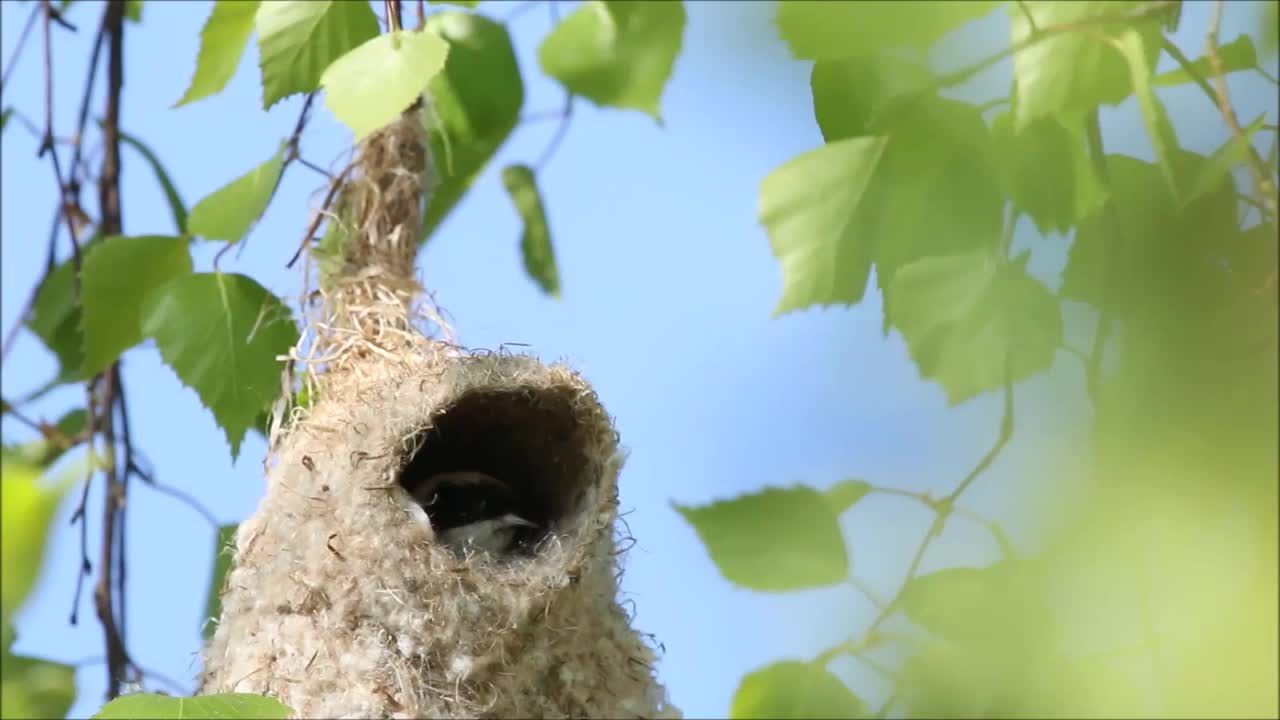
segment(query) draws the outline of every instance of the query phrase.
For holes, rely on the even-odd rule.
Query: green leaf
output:
[[[3,582],[0,586],[0,624],[7,624],[17,609],[22,606],[36,582],[43,557],[52,518],[63,495],[70,485],[66,480],[51,485],[40,481],[40,470],[35,466],[15,459],[7,451],[0,458],[2,477],[0,483],[0,566]]]
[[[73,260],[68,259],[54,268],[44,279],[37,291],[31,314],[25,323],[56,356],[60,366],[59,379],[65,383],[80,379],[84,355],[80,310],[76,303],[75,290],[75,266]]]
[[[221,616],[221,596],[227,575],[232,565],[237,524],[219,526],[215,540],[214,557],[214,566],[207,595],[202,634],[206,641],[211,637]]]
[[[274,155],[263,163],[199,201],[190,213],[187,224],[187,233],[208,239],[236,242],[242,239],[265,211],[274,193],[282,173],[287,144],[283,142]]]
[[[1115,221],[1099,210],[1080,223],[1063,272],[1059,296],[1106,308],[1130,323],[1137,319],[1130,313],[1141,312],[1149,318],[1160,314],[1170,326],[1178,324],[1177,314],[1206,311],[1217,304],[1204,302],[1196,284],[1207,281],[1207,248],[1215,248],[1214,254],[1228,252],[1237,237],[1235,187],[1226,175],[1197,198],[1185,198],[1180,207],[1167,192],[1159,166],[1122,155],[1107,155],[1106,164],[1114,205]],[[1183,150],[1174,154],[1173,163],[1180,187],[1191,187],[1208,173],[1209,158]]]
[[[1242,34],[1234,40],[1219,46],[1219,57],[1222,62],[1223,75],[1238,71],[1252,69],[1258,66],[1257,54],[1251,37],[1247,34]],[[1156,86],[1171,86],[1193,82],[1195,78],[1184,68],[1180,68],[1158,75],[1150,82]],[[1196,75],[1206,80],[1214,75],[1208,57],[1201,57],[1191,63]]]
[[[0,114],[0,133],[2,133],[14,111],[13,107],[6,107]]]
[[[1164,108],[1156,96],[1150,84],[1151,69],[1155,66],[1154,58],[1148,60],[1143,39],[1136,30],[1128,29],[1119,36],[1120,48],[1128,62],[1131,80],[1155,154],[1170,192],[1175,199],[1180,197],[1174,175],[1172,155],[1179,147],[1175,133]]]
[[[254,21],[259,5],[258,0],[216,0],[213,9],[200,34],[200,48],[193,77],[183,96],[173,107],[178,107],[213,95],[222,91],[235,73],[254,27]]]
[[[393,120],[411,105],[427,88],[429,83],[444,67],[449,49],[449,44],[435,34],[426,32],[399,31],[374,37],[337,59],[325,69],[320,81],[325,90],[325,103],[339,120],[349,127],[359,140]]]
[[[443,5],[451,5],[472,8],[477,7],[479,0],[429,0],[430,4]]]
[[[863,208],[866,191],[888,141],[881,137],[862,137],[838,141],[805,153],[771,172],[761,183],[758,218],[768,231],[774,255],[782,265],[784,290],[782,299],[774,310],[774,316],[816,304],[857,303],[863,296],[872,258],[871,249],[854,235],[854,218]]]
[[[523,223],[521,239],[521,250],[526,271],[544,292],[556,298],[560,297],[559,279],[551,237],[540,194],[532,170],[526,165],[513,165],[504,168],[502,175],[503,183]]]
[[[1183,202],[1188,203],[1209,193],[1220,186],[1229,176],[1232,170],[1244,164],[1248,160],[1251,138],[1265,123],[1265,112],[1243,129],[1242,136],[1233,136],[1209,157],[1202,172],[1196,176],[1193,188],[1185,197]]]
[[[1000,3],[963,0],[932,0],[924,2],[903,3],[896,0],[882,1],[832,2],[825,0],[787,0],[778,4],[777,24],[794,57],[801,59],[832,59],[873,55],[892,48],[926,49],[951,31],[992,11]]]
[[[732,700],[730,715],[734,720],[774,719],[843,718],[867,717],[869,710],[863,700],[851,692],[842,681],[829,671],[812,663],[793,661],[780,661],[744,676]]]
[[[796,486],[789,488],[769,488],[760,492],[699,507],[672,505],[694,528],[723,576],[737,585],[760,591],[787,591],[826,586],[841,582],[847,577],[849,561],[835,510],[823,494],[809,487]]]
[[[871,133],[875,116],[894,98],[923,90],[932,84],[933,78],[927,66],[891,56],[874,56],[817,61],[810,76],[815,118],[827,143]]]
[[[1015,97],[1015,127],[1021,129],[1037,118],[1053,117],[1072,130],[1079,128],[1086,114],[1100,105],[1120,103],[1133,91],[1130,71],[1115,41],[1129,25],[1096,23],[1098,18],[1127,16],[1146,4],[1140,1],[1117,0],[1109,2],[1059,2],[1010,4],[1012,42],[1015,46],[1030,37],[1031,29],[1025,13],[1033,15],[1037,28],[1092,22],[1088,32],[1058,32],[1014,54]],[[1135,26],[1143,43],[1148,74],[1154,66],[1160,35],[1159,18],[1152,17]]]
[[[177,233],[181,234],[186,232],[187,210],[170,177],[156,155],[140,140],[124,132],[118,132],[120,141],[132,147],[141,154],[153,171],[167,199],[175,224]]]
[[[911,578],[904,585],[897,602],[909,619],[940,638],[959,645],[979,648],[1026,642],[1034,635],[1046,632],[1052,619],[1036,584],[1037,576],[1025,561],[1004,561],[986,568],[951,568]]]
[[[1049,367],[1062,337],[1062,320],[1059,306],[1050,291],[1021,268],[988,252],[979,251],[959,255],[930,257],[913,262],[898,271],[886,301],[886,314],[901,331],[922,377],[937,379],[953,405],[976,395],[1003,385],[1007,378],[1015,383]]]
[[[290,0],[263,3],[256,14],[256,26],[263,90],[263,107],[268,110],[276,101],[295,93],[308,93],[320,87],[322,75],[333,62],[379,33],[378,21],[368,3],[345,0]],[[368,80],[375,83],[388,82],[393,78],[370,76]],[[394,78],[397,83],[407,82],[401,78]]]
[[[1102,191],[1089,167],[1082,134],[1067,129],[1053,118],[1038,118],[1019,130],[1015,130],[1011,112],[1005,112],[992,119],[992,137],[1004,191],[1013,203],[1015,210],[1032,218],[1041,233],[1066,232],[1082,217],[1092,211],[1100,200]]]
[[[269,291],[247,276],[236,274],[198,273],[181,277],[150,294],[143,305],[143,332],[155,339],[162,358],[188,387],[193,388],[227,435],[233,459],[238,455],[239,445],[258,413],[272,402],[279,391],[281,366],[276,356],[286,354],[299,338],[287,307]]]
[[[570,93],[584,97],[601,106],[640,110],[661,123],[660,98],[681,47],[686,17],[683,3],[666,0],[641,0],[609,1],[593,0],[580,6],[548,34],[539,48],[538,56],[543,72],[560,82]]]
[[[143,0],[124,0],[125,3],[124,12],[125,17],[131,21],[137,23],[141,22]]]
[[[260,695],[237,693],[202,695],[194,697],[175,697],[157,694],[139,693],[119,697],[106,704],[92,717],[101,720],[171,720],[175,718],[190,719],[248,720],[285,719],[293,712],[289,707],[272,698]]]
[[[111,237],[85,254],[82,270],[82,287],[84,354],[83,376],[88,377],[101,371],[118,358],[121,353],[143,340],[140,312],[144,299],[150,291],[165,284],[176,277],[189,274],[193,270],[186,241],[180,238],[153,236]]]
[[[868,494],[872,490],[872,486],[863,480],[850,479],[839,482],[823,492],[835,512],[839,514],[847,510]]]
[[[75,669],[66,665],[11,654],[6,646],[0,658],[0,716],[7,719],[30,718],[58,718],[65,717],[75,698]],[[4,581],[9,582],[7,574]]]
[[[456,11],[437,12],[427,18],[425,29],[440,35],[450,44],[443,71],[434,77],[429,86],[431,106],[436,122],[428,136],[438,180],[432,191],[423,222],[423,242],[427,239],[454,207],[517,125],[524,100],[524,89],[515,53],[506,26],[480,15]]]

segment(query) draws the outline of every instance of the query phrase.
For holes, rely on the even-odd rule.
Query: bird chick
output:
[[[498,555],[510,552],[517,545],[517,538],[522,528],[537,528],[536,524],[511,513],[507,513],[501,516],[471,523],[441,531],[439,537],[442,543],[456,550],[465,552],[470,549]]]
[[[440,543],[463,555],[470,549],[497,554],[509,553],[522,543],[538,525],[516,514],[517,499],[511,487],[492,476],[479,471],[452,471],[433,475],[416,487],[412,493],[426,511]]]

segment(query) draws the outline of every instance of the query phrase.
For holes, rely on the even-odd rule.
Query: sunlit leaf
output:
[[[398,31],[372,38],[334,61],[322,74],[320,81],[325,90],[325,103],[339,120],[352,130],[358,140],[387,124],[410,106],[426,89],[431,80],[443,69],[449,49],[448,43],[435,34],[427,32]]]
[[[1098,17],[1127,17],[1147,4],[1140,1],[1091,2],[1061,0],[1053,2],[1010,3],[1007,10],[1011,17],[1012,44],[1018,45],[1030,37],[1032,29],[1025,13],[1033,16],[1037,29],[1090,22],[1089,32],[1057,32],[1014,54],[1015,98],[1015,127],[1021,129],[1037,118],[1052,117],[1071,129],[1077,129],[1088,112],[1100,105],[1120,103],[1133,91],[1132,76],[1116,41],[1128,26],[1120,23],[1098,23]],[[1159,45],[1160,18],[1150,17],[1135,26],[1142,41],[1148,74],[1154,66]]]
[[[549,229],[540,193],[532,169],[523,165],[514,165],[504,168],[502,175],[503,183],[523,223],[521,238],[521,251],[526,271],[545,293],[558,298],[560,294],[559,278]]]
[[[783,297],[773,311],[775,315],[817,304],[856,303],[863,297],[873,255],[865,240],[854,236],[854,218],[864,207],[865,193],[886,146],[886,139],[879,137],[863,137],[838,141],[800,155],[771,172],[761,184],[758,218],[767,229],[774,254],[783,266]]]
[[[125,5],[124,10],[124,14],[127,19],[133,22],[137,23],[141,22],[143,2],[143,0],[124,0]]]
[[[1007,560],[985,568],[953,567],[910,578],[904,585],[898,599],[898,605],[911,621],[921,626],[937,637],[956,645],[1009,655],[1037,643],[1037,636],[1046,636],[1052,629],[1053,618],[1040,585],[1041,580],[1033,563],[1021,560]]]
[[[207,641],[211,637],[221,616],[221,595],[224,588],[226,576],[232,565],[235,537],[238,526],[237,524],[219,526],[215,540],[214,553],[214,565],[207,594],[202,634]]]
[[[777,24],[794,57],[804,59],[832,59],[873,55],[890,48],[925,49],[951,31],[992,11],[1000,3],[968,0],[932,0],[908,3],[892,0],[861,0],[857,2],[833,2],[826,0],[787,0],[778,4]]]
[[[1002,386],[1007,379],[1017,382],[1049,367],[1062,338],[1062,319],[1059,305],[1048,289],[1018,266],[988,252],[980,251],[958,255],[930,257],[916,261],[898,270],[886,303],[886,314],[894,326],[900,329],[922,377],[938,380],[953,405],[981,393]]]
[[[693,526],[722,575],[731,582],[754,590],[785,591],[832,585],[847,578],[849,560],[835,510],[823,494],[809,487],[797,486],[788,488],[772,488],[699,507],[672,505]]]
[[[192,387],[227,435],[233,459],[237,456],[241,441],[259,412],[273,401],[279,391],[281,366],[276,357],[285,354],[298,340],[298,331],[286,306],[269,291],[247,276],[237,274],[199,273],[183,276],[151,293],[143,304],[143,331],[155,340],[162,357],[187,387]]]
[[[278,100],[293,94],[310,92],[320,87],[322,74],[335,61],[379,33],[378,22],[368,2],[352,2],[348,0],[275,0],[262,4],[255,17],[263,92],[263,107],[268,109]],[[387,77],[370,76],[369,80],[379,83],[389,81]]]
[[[876,115],[893,98],[924,89],[930,85],[933,78],[927,66],[890,56],[876,56],[816,61],[811,74],[811,87],[814,105],[814,115],[827,143],[870,133]]]
[[[191,719],[248,720],[283,720],[291,715],[292,710],[275,699],[260,695],[237,693],[202,695],[194,697],[175,697],[159,694],[139,693],[119,697],[106,704],[92,718],[103,720],[171,720],[175,718]]]
[[[849,479],[838,482],[824,491],[827,500],[837,514],[842,513],[850,508],[869,493],[873,487],[865,481],[854,479]]]
[[[686,17],[683,3],[666,0],[592,0],[581,5],[546,36],[537,54],[544,72],[558,81],[571,93],[587,98],[598,105],[639,110],[661,121],[660,97],[681,47]]]
[[[254,27],[254,19],[260,3],[256,0],[216,0],[213,9],[200,34],[200,48],[193,77],[185,93],[174,107],[178,107],[221,92],[235,73]]]
[[[847,718],[867,717],[868,709],[863,700],[851,692],[843,682],[828,670],[813,663],[793,661],[781,661],[745,675],[735,693],[730,710],[730,717],[736,720]]]
[[[451,5],[472,8],[476,7],[480,0],[429,0],[430,4],[443,5]]]
[[[176,226],[175,230],[179,234],[186,232],[187,210],[174,184],[159,159],[149,147],[140,140],[124,132],[118,132],[119,140],[133,148],[141,154],[154,173],[165,195]]]
[[[1005,193],[1012,201],[1016,210],[1032,218],[1040,232],[1065,232],[1096,206],[1102,192],[1089,168],[1083,136],[1068,129],[1052,118],[1040,118],[1015,131],[1011,113],[1005,112],[995,117],[992,122],[993,143]]]
[[[423,240],[427,239],[453,208],[516,126],[524,100],[523,84],[510,36],[504,25],[477,14],[447,10],[427,17],[426,29],[442,36],[450,45],[444,68],[429,84],[433,125],[428,136],[439,182],[433,188],[423,222]]]
[[[288,144],[283,143],[273,156],[253,169],[202,199],[192,210],[188,219],[187,233],[208,239],[236,242],[245,236],[267,208],[279,181]]]
[[[4,581],[0,586],[0,624],[8,623],[17,609],[24,603],[36,581],[43,559],[52,517],[69,484],[66,480],[53,484],[40,481],[40,472],[37,467],[15,460],[6,452],[0,459],[3,466],[0,481],[0,548],[0,572]]]
[[[1241,34],[1235,39],[1219,46],[1219,57],[1222,63],[1222,71],[1224,75],[1234,72],[1258,67],[1257,54],[1251,37],[1247,34]],[[1195,77],[1184,68],[1180,67],[1157,76],[1150,82],[1156,86],[1170,86],[1193,82]],[[1197,59],[1190,64],[1198,78],[1207,80],[1214,75],[1208,56]]]
[[[1179,146],[1174,130],[1163,105],[1156,96],[1150,84],[1150,73],[1155,64],[1154,58],[1148,59],[1142,36],[1136,30],[1128,29],[1119,36],[1119,46],[1128,63],[1135,94],[1157,159],[1170,192],[1176,200],[1179,196],[1172,156]]]
[[[145,296],[152,290],[165,284],[176,277],[191,273],[192,265],[186,241],[180,238],[156,236],[111,237],[85,254],[82,272],[84,358],[83,373],[87,378],[103,370],[123,352],[143,340],[140,312]]]

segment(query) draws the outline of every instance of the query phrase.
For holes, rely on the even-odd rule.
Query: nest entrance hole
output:
[[[522,548],[536,548],[548,535],[568,525],[581,506],[589,482],[585,442],[574,409],[574,395],[565,390],[524,388],[516,390],[474,390],[464,394],[434,417],[432,424],[422,431],[421,442],[400,473],[399,483],[421,503],[436,531],[451,529],[467,522],[511,513],[533,524],[523,532]],[[477,488],[463,492],[422,492],[441,476],[456,477],[458,473],[481,474],[499,482],[501,487]]]

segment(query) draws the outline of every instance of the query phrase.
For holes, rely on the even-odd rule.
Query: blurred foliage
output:
[[[987,456],[944,498],[869,485],[868,493],[912,496],[936,515],[901,586],[860,636],[842,641],[807,664],[786,660],[747,675],[733,704],[733,717],[977,717],[1277,716],[1277,428],[1276,160],[1256,150],[1258,137],[1275,146],[1275,117],[1254,119],[1208,157],[1180,148],[1157,88],[1195,83],[1204,93],[1201,113],[1219,119],[1231,111],[1213,87],[1219,74],[1254,70],[1275,88],[1248,36],[1241,36],[1192,62],[1167,40],[1182,15],[1178,2],[999,2],[1010,18],[1010,41],[971,66],[936,71],[915,59],[946,35],[997,8],[997,3],[786,2],[778,8],[778,29],[796,57],[813,58],[813,109],[826,144],[784,164],[761,183],[760,214],[782,266],[785,290],[777,312],[860,301],[872,267],[885,294],[884,326],[899,329],[922,376],[940,384],[953,404],[1003,386],[1007,397],[1001,432]],[[996,524],[979,517],[1004,548],[1006,559],[986,568],[950,568],[919,575],[920,558],[958,510],[956,502],[1013,434],[1015,383],[1047,371],[1060,348],[1080,358],[1094,411],[1091,440],[1072,463],[1047,464],[1037,484],[1069,488],[1043,520],[1042,551],[1019,555]],[[751,494],[699,508],[681,508],[726,578],[747,588],[782,590],[756,578],[834,554],[829,537],[814,535],[816,513],[786,528],[754,507],[765,494]],[[1025,271],[1027,253],[1011,254],[1012,225],[1025,215],[1042,231],[1074,236],[1059,292]],[[876,709],[827,674],[826,665],[841,654],[872,663],[867,652],[885,645],[896,651],[890,698]],[[1135,96],[1157,159],[1150,162],[1106,151],[1096,112]],[[939,96],[1009,54],[1015,69],[1009,94],[979,107]],[[1064,346],[1061,305],[1068,300],[1087,304],[1095,319],[1095,342],[1084,351]],[[1151,77],[1160,53],[1173,57],[1180,69]],[[759,551],[742,538],[752,531],[770,539],[772,552]],[[886,633],[883,627],[900,617],[918,632]],[[814,703],[797,702],[797,687],[814,688]],[[846,582],[842,572],[830,572],[825,583]]]
[[[934,518],[900,586],[857,637],[843,639],[810,661],[781,660],[747,674],[732,701],[733,717],[1276,716],[1277,639],[1277,170],[1275,114],[1236,120],[1221,76],[1244,72],[1277,83],[1261,62],[1276,53],[1276,1],[1252,5],[1260,33],[1219,42],[1216,19],[1204,52],[1188,59],[1170,38],[1184,18],[1178,1],[1070,2],[787,2],[774,5],[776,33],[794,57],[813,62],[809,83],[822,144],[780,165],[761,182],[757,211],[784,279],[775,313],[862,302],[874,270],[886,332],[899,331],[922,378],[938,384],[953,405],[1000,390],[1005,410],[991,450],[942,498],[852,479],[828,488],[771,488],[699,507],[677,506],[729,582],[770,593],[858,582],[839,523],[841,513],[883,495],[906,496],[931,510]],[[164,164],[140,137],[120,136],[144,158],[168,198],[178,237],[132,237],[98,231],[79,207],[61,208],[84,228],[83,259],[51,260],[22,322],[56,355],[60,367],[44,389],[89,380],[147,339],[212,412],[235,454],[247,429],[262,430],[279,389],[279,358],[299,340],[288,303],[243,274],[193,272],[188,245],[194,237],[239,244],[268,210],[283,175],[300,160],[299,140],[316,93],[357,139],[423,97],[438,182],[426,208],[423,241],[437,229],[521,122],[526,90],[508,28],[475,2],[436,2],[419,27],[381,34],[374,3],[302,0],[265,3],[217,0],[200,34],[193,76],[178,106],[215,96],[231,81],[251,36],[256,36],[263,109],[294,93],[308,95],[296,129],[273,156],[186,209]],[[561,286],[547,202],[537,177],[567,127],[576,98],[662,120],[661,98],[686,38],[684,3],[591,1],[576,6],[541,40],[535,64],[566,93],[559,129],[543,157],[509,165],[500,176],[523,227],[519,251],[527,274],[545,293],[557,297]],[[73,409],[56,423],[31,423],[41,439],[4,450],[3,716],[61,716],[71,700],[71,668],[11,654],[11,619],[34,583],[51,515],[68,481],[42,481],[52,463],[94,438],[109,408]],[[1046,529],[1035,555],[1016,550],[998,525],[957,504],[1025,421],[1013,416],[1016,384],[1044,374],[1064,352],[1080,361],[1093,411],[1089,443],[1027,481],[1070,490],[1039,523]],[[110,703],[99,717],[281,716],[288,710],[265,698],[130,695]],[[1004,555],[995,565],[919,572],[923,555],[957,514],[979,521],[993,534]],[[1222,121],[1231,138],[1207,156],[1183,148],[1160,93],[1175,86],[1197,88],[1204,117]],[[1012,251],[1013,229],[1021,217],[1072,242],[1058,290],[1027,271],[1029,253]],[[939,68],[927,58],[962,27],[999,13],[1009,22],[1009,38],[969,65]],[[1107,150],[1097,112],[1133,98],[1152,146],[1153,163]],[[888,701],[876,704],[832,673],[831,661],[885,649],[894,652]],[[305,243],[323,269],[341,261],[346,219],[340,206],[318,219]],[[1012,61],[1009,92],[978,105],[947,94],[1002,61]],[[1089,348],[1067,347],[1062,312],[1067,301],[1088,307],[1096,330]],[[206,614],[216,616],[234,525],[220,528]],[[59,12],[84,12],[93,4],[62,1]],[[142,2],[129,0],[127,16],[140,23]],[[1178,67],[1155,76],[1162,53]]]

